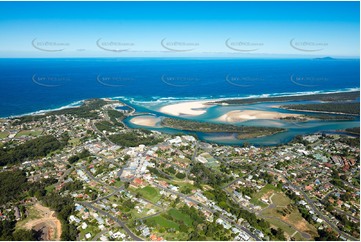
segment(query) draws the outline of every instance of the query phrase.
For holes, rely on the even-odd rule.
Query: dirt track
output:
[[[42,240],[55,240],[59,241],[60,240],[61,232],[61,223],[57,218],[54,211],[52,211],[48,208],[43,206],[39,203],[36,203],[33,207],[35,208],[34,209],[38,211],[39,215],[40,218],[28,221],[24,226],[27,229],[33,229],[37,231],[42,230],[43,234],[41,237]]]

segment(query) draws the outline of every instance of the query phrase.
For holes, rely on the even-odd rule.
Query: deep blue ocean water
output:
[[[161,101],[189,99],[200,99],[234,97],[243,97],[265,95],[282,95],[296,93],[312,93],[332,91],[358,90],[360,86],[359,60],[326,60],[304,59],[168,59],[133,58],[106,59],[0,59],[0,117],[4,117],[57,108],[88,98],[101,97],[121,97],[127,100],[144,101]]]

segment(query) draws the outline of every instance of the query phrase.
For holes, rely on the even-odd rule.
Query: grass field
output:
[[[277,206],[286,206],[291,203],[291,200],[286,196],[282,193],[274,193],[274,194],[271,199],[273,203]]]
[[[9,133],[10,132],[0,132],[0,139],[3,139],[8,137]]]
[[[266,208],[268,205],[260,200],[265,194],[269,194],[270,195],[275,192],[280,191],[278,188],[270,184],[265,185],[260,191],[254,194],[251,199],[250,202],[255,205],[260,206],[263,208]]]
[[[113,186],[118,187],[122,187],[120,186],[124,185],[124,182],[120,181],[115,181],[117,182],[113,183]]]
[[[155,188],[150,186],[146,186],[146,187],[139,189],[136,190],[137,193],[138,191],[140,195],[146,199],[154,203],[156,203],[161,197],[159,190]]]
[[[176,223],[165,218],[160,215],[154,217],[152,217],[147,220],[153,222],[156,224],[161,228],[173,228],[177,230],[179,230],[179,225]]]
[[[173,208],[168,211],[169,215],[170,215],[175,219],[181,221],[183,221],[185,225],[190,226],[192,226],[193,222],[192,218],[188,215],[183,213],[176,209]]]
[[[267,218],[264,220],[266,220],[276,227],[280,228],[288,234],[289,236],[293,234],[295,231],[292,227],[288,225],[283,222],[276,219]],[[296,233],[294,236],[296,240],[297,241],[301,241],[306,240],[299,234],[301,233]]]
[[[81,143],[79,138],[72,138],[74,139],[70,139],[69,142],[71,144],[74,146],[80,145]]]
[[[314,227],[305,220],[300,213],[297,208],[293,208],[291,213],[284,216],[280,213],[276,211],[283,209],[292,202],[286,195],[280,192],[275,192],[271,199],[275,207],[273,208],[268,208],[262,211],[261,216],[265,216],[265,219],[275,226],[280,228],[284,230],[289,236],[293,234],[296,230],[294,229],[295,227],[298,231],[305,232],[313,236],[317,235],[317,231],[315,227]],[[298,232],[295,236],[297,241],[301,239],[306,240]],[[309,238],[312,239],[314,238]]]
[[[41,130],[23,130],[19,132],[15,135],[15,137],[28,136],[33,136],[35,137],[41,135],[43,131]]]
[[[259,192],[258,192],[252,196],[252,198],[257,199],[258,199],[262,198],[265,194],[270,193],[268,194],[272,194],[272,192],[279,192],[280,190],[276,187],[270,184],[265,185]]]
[[[256,198],[251,198],[250,202],[255,205],[258,206],[260,206],[261,208],[265,208],[269,205],[265,203]]]

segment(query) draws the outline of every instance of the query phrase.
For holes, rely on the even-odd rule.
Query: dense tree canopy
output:
[[[0,167],[8,164],[13,164],[25,161],[24,160],[44,157],[50,153],[62,147],[62,143],[53,136],[49,135],[45,136],[42,136],[26,142],[15,147],[9,147],[6,145],[3,146],[8,148],[0,149]]]

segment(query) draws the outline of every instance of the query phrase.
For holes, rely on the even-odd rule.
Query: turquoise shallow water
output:
[[[157,127],[149,127],[136,125],[131,122],[132,116],[124,121],[130,128],[143,128],[151,130],[155,130],[167,133],[174,134],[182,133],[189,134],[195,134],[202,140],[214,143],[230,145],[241,145],[246,142],[258,146],[272,146],[286,143],[292,140],[295,136],[299,135],[310,134],[318,132],[332,132],[338,130],[360,126],[360,120],[357,116],[355,120],[341,121],[311,120],[304,122],[297,122],[280,120],[276,119],[274,120],[264,119],[250,120],[243,122],[231,123],[235,125],[255,126],[278,127],[286,129],[286,131],[269,136],[266,136],[252,139],[242,140],[238,140],[235,134],[229,133],[211,133],[191,132],[161,127],[160,127],[158,123]],[[271,111],[283,113],[290,113],[314,115],[316,113],[290,111],[274,107],[278,105],[291,104],[291,102],[283,103],[274,103],[263,103],[238,106],[240,105],[216,106],[208,108],[206,113],[198,116],[188,117],[175,117],[177,118],[181,118],[199,121],[203,121],[219,123],[220,122],[215,119],[228,112],[235,110],[258,110]],[[134,105],[138,112],[148,112],[153,114],[158,117],[171,117],[173,116],[163,114],[158,111],[157,110],[165,104],[159,104],[149,103],[144,106],[142,105]]]

